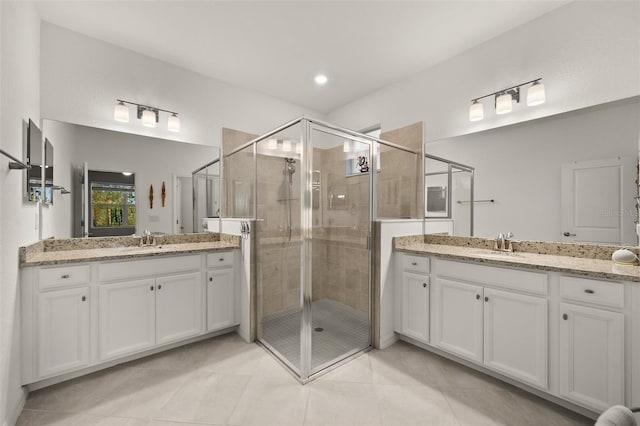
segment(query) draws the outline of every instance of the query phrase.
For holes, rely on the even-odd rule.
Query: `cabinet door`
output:
[[[236,325],[235,316],[235,301],[234,276],[232,268],[224,268],[216,270],[207,271],[207,331],[213,331]]]
[[[202,276],[200,272],[173,276],[156,278],[157,291],[156,296],[156,344],[161,344],[179,340],[199,334],[202,330],[201,312]]]
[[[152,347],[155,343],[155,279],[146,279],[134,281],[99,285],[99,326],[100,358],[103,360],[133,353]]]
[[[442,349],[462,357],[482,363],[483,355],[483,287],[444,278],[436,277],[433,284],[435,298],[433,305],[434,335],[431,342]]]
[[[77,288],[39,293],[38,301],[38,376],[42,377],[85,366],[89,364],[90,335],[90,313],[88,297],[89,291],[88,287]]]
[[[404,271],[402,280],[401,333],[425,343],[428,343],[429,337],[429,293],[428,276],[405,272]]]
[[[484,288],[484,363],[488,367],[524,382],[545,389],[547,388],[547,300],[543,298]]]
[[[624,318],[623,314],[565,303],[560,303],[560,392],[563,397],[601,412],[610,406],[624,403]]]

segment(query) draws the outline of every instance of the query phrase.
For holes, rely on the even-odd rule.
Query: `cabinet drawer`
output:
[[[404,254],[402,257],[402,270],[407,271],[429,273],[430,265],[430,261],[428,257],[421,256],[417,256]]]
[[[535,294],[543,295],[547,295],[548,291],[548,274],[489,266],[480,264],[451,261],[436,259],[433,266],[434,272],[440,276],[458,279],[464,281],[470,281],[474,283]]]
[[[623,308],[624,304],[624,287],[621,283],[601,281],[574,277],[560,276],[560,295],[565,299],[583,302],[610,307]]]
[[[90,267],[89,263],[84,265],[65,266],[52,268],[46,268],[40,269],[38,275],[39,289],[43,290],[55,288],[89,283],[90,279]]]
[[[144,277],[149,276],[155,277],[160,275],[196,271],[200,269],[201,265],[201,255],[191,255],[189,256],[184,256],[166,257],[140,260],[122,261],[100,263],[98,267],[98,276],[100,282]]]
[[[211,253],[207,254],[207,268],[233,266],[234,258],[234,253],[230,251],[231,252],[219,252]]]

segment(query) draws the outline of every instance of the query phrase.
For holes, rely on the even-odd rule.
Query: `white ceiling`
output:
[[[255,90],[325,113],[383,87],[413,75],[567,3],[567,1],[351,1],[125,1],[47,1],[37,4],[43,20],[179,66],[234,85]],[[331,81],[321,88],[313,82],[314,74],[325,71]]]

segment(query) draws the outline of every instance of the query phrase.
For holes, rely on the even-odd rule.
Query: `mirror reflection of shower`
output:
[[[283,182],[280,188],[280,200],[285,203],[285,219],[286,221],[284,230],[287,235],[287,241],[291,243],[292,237],[292,206],[293,180],[293,175],[296,170],[295,164],[296,160],[292,158],[284,158]]]

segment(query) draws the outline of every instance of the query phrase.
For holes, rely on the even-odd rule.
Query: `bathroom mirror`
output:
[[[474,167],[474,237],[494,238],[500,233],[512,232],[518,240],[607,243],[637,245],[634,221],[638,218],[634,200],[637,195],[636,172],[639,138],[640,96],[624,100],[476,133],[441,140],[425,141],[425,153]],[[590,225],[620,228],[611,232],[617,240],[613,242],[611,236],[601,241],[587,232]],[[600,177],[588,165],[603,162],[620,162],[620,167]],[[566,184],[581,178],[583,191],[582,195]],[[582,204],[568,205],[579,196],[586,200]],[[445,184],[428,180],[426,186],[441,186]],[[596,200],[615,200],[602,205]],[[573,170],[575,175],[567,176],[567,170]],[[568,224],[572,218],[581,223]],[[464,235],[457,232],[454,222],[454,235]]]
[[[173,141],[43,119],[43,133],[56,144],[55,169],[55,183],[71,189],[70,195],[57,198],[55,208],[46,210],[43,225],[43,239],[53,235],[58,238],[82,237],[85,232],[82,216],[85,195],[82,186],[85,164],[89,170],[114,172],[118,174],[129,173],[135,176],[135,227],[126,231],[139,234],[145,229],[157,233],[193,233],[193,225],[184,227],[183,223],[193,217],[192,172],[206,163],[219,157],[219,147]],[[181,184],[187,188],[186,202],[182,203]],[[151,185],[154,191],[154,202],[150,204],[149,195]],[[70,224],[69,214],[73,216]],[[88,212],[90,219],[93,212]]]
[[[44,195],[42,200],[44,204],[53,204],[53,196],[54,174],[54,151],[52,143],[50,142],[48,138],[45,138],[44,149],[45,156],[44,157]]]
[[[25,193],[26,199],[31,202],[36,202],[42,200],[42,176],[43,154],[42,133],[38,126],[30,119],[27,126],[26,151],[27,162],[31,167],[27,169],[25,174],[26,178]]]

